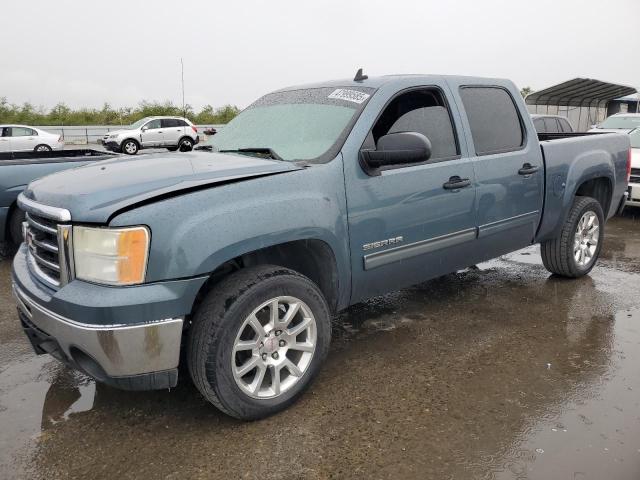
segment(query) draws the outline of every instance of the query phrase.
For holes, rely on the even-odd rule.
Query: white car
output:
[[[628,190],[628,195],[626,205],[636,207],[640,207],[640,128],[639,128],[629,134],[631,142],[631,173]]]
[[[64,142],[61,135],[53,134],[37,128],[23,125],[0,125],[0,152],[34,151],[39,152],[47,152],[55,150],[62,150],[64,147]]]
[[[109,132],[104,136],[101,143],[109,150],[134,155],[141,149],[150,148],[166,148],[171,151],[179,150],[186,151],[192,150],[199,141],[198,130],[188,119],[180,117],[156,116],[144,118],[123,129]]]
[[[610,116],[601,123],[588,131],[590,132],[599,132],[630,133],[634,130],[640,127],[640,113],[620,113]]]

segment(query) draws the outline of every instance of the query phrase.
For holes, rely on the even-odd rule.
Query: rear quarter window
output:
[[[524,143],[524,134],[521,120],[514,102],[508,91],[500,87],[466,86],[460,88],[460,93],[470,126],[475,149],[477,155],[483,155],[506,152],[520,149]]]

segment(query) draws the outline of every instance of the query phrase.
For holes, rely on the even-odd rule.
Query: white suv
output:
[[[190,151],[199,141],[198,130],[188,119],[180,117],[162,117],[158,116],[144,118],[121,130],[111,131],[104,136],[101,142],[108,150],[134,155],[141,149],[148,148],[166,148],[171,151]]]

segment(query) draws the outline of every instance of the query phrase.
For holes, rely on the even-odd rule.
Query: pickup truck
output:
[[[102,382],[124,389],[163,389],[176,385],[181,357],[196,387],[207,400],[227,414],[242,419],[257,419],[282,410],[296,400],[315,377],[329,350],[332,315],[354,303],[455,271],[538,242],[545,267],[554,274],[572,278],[587,274],[596,263],[602,244],[606,220],[624,206],[629,170],[629,138],[619,134],[540,134],[540,141],[519,91],[511,81],[470,77],[405,75],[367,78],[359,73],[356,78],[283,89],[260,98],[208,141],[209,151],[153,155],[133,161],[122,157],[59,173],[32,182],[17,200],[26,213],[25,240],[13,262],[12,279],[20,320],[37,353],[48,353]]]
[[[32,180],[62,170],[80,166],[90,162],[111,158],[113,154],[87,149],[75,149],[77,150],[22,152],[0,152],[0,253],[7,253],[22,241],[21,225],[24,220],[24,213],[17,206],[16,201],[18,196]]]

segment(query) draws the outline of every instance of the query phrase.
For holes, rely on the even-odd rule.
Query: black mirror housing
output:
[[[380,167],[425,162],[430,158],[432,150],[431,143],[425,135],[417,132],[398,132],[385,135],[379,138],[376,150],[363,150],[362,153],[367,164],[371,168],[376,169]]]

